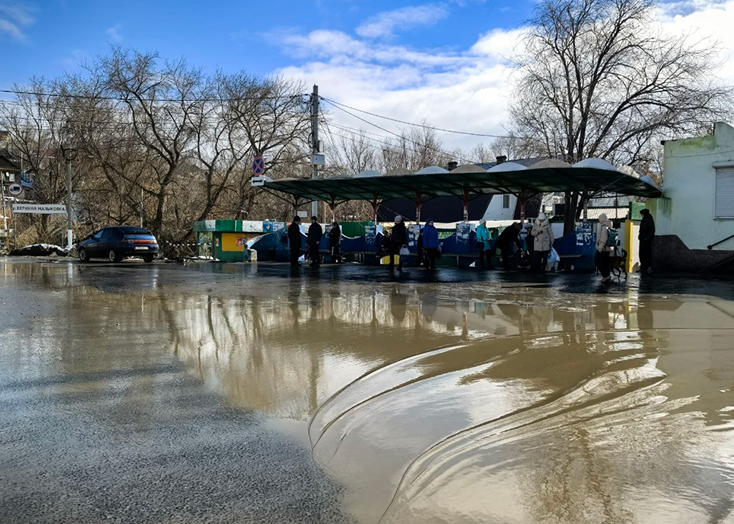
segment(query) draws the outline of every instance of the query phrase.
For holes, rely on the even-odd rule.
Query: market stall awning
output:
[[[285,193],[308,200],[316,200],[336,203],[351,200],[382,200],[400,198],[420,198],[424,200],[440,196],[455,196],[466,200],[488,194],[530,194],[571,191],[587,191],[590,197],[606,193],[653,198],[662,196],[657,187],[638,178],[616,170],[581,166],[515,169],[508,165],[508,170],[503,171],[501,165],[489,171],[478,169],[467,172],[450,172],[427,174],[413,174],[360,177],[344,177],[328,179],[294,179],[264,182],[264,187],[269,190]]]

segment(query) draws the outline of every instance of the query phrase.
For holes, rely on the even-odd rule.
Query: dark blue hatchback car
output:
[[[143,228],[127,226],[111,226],[102,229],[91,235],[79,243],[78,248],[79,261],[86,262],[93,258],[105,258],[112,262],[118,262],[127,257],[136,257],[143,258],[145,262],[152,262],[158,253],[158,244],[154,235],[149,231]]]

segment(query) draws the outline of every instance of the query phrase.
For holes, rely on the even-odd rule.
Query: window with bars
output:
[[[734,168],[718,168],[716,172],[715,201],[714,218],[734,218]]]

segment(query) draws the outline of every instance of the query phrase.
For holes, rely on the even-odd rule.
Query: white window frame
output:
[[[726,214],[720,214],[717,204],[717,198],[719,195],[719,179],[720,175],[728,175],[734,191],[734,162],[730,161],[726,162],[718,162],[714,163],[715,172],[713,198],[713,218],[717,220],[730,220],[734,219],[734,193],[731,200],[732,204],[731,210],[726,212]]]

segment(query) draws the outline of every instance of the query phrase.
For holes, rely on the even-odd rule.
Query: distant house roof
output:
[[[5,172],[20,172],[21,170],[20,166],[10,157],[10,155],[4,152],[0,152],[0,171]]]

